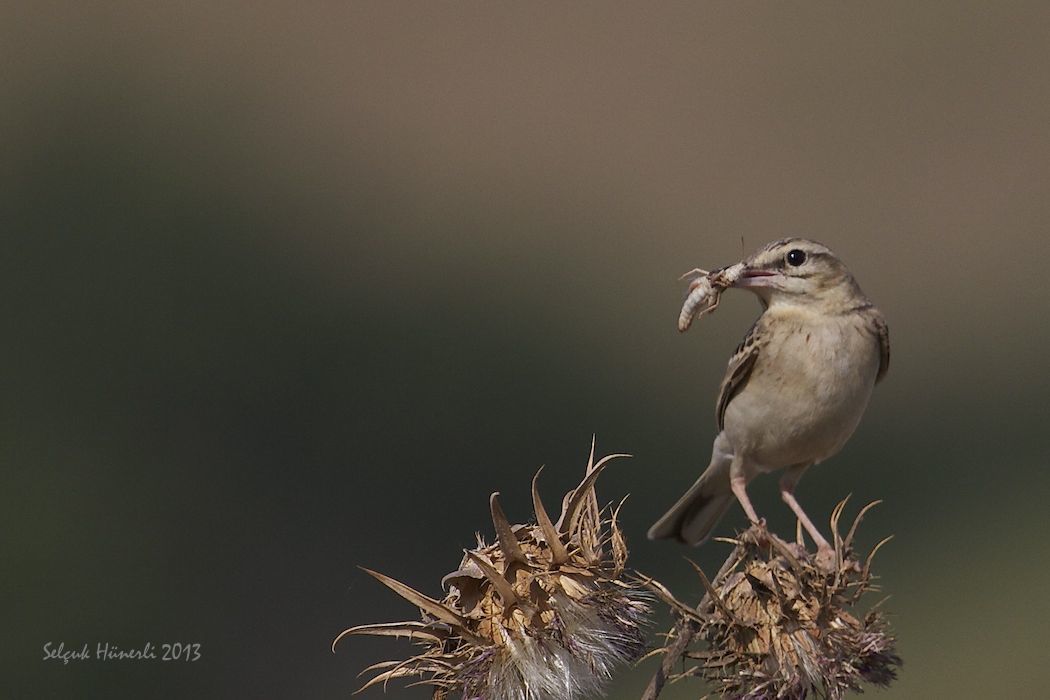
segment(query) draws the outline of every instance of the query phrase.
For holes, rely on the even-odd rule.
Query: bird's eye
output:
[[[806,260],[806,255],[804,251],[797,249],[793,249],[787,253],[786,259],[789,264],[796,267],[802,265]]]

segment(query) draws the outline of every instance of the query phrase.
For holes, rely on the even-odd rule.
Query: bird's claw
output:
[[[760,547],[768,546],[770,543],[770,534],[766,526],[766,522],[765,518],[760,518],[756,521],[752,521],[750,528],[744,534],[748,536]]]

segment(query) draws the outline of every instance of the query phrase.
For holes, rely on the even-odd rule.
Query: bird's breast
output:
[[[768,334],[745,387],[728,405],[725,418],[726,430],[734,449],[747,452],[755,464],[766,470],[804,462],[818,462],[836,453],[853,433],[868,403],[878,369],[878,345],[862,319],[847,317],[814,318],[802,316],[781,319],[767,325]]]

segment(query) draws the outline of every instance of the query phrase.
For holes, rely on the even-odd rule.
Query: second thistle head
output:
[[[628,549],[616,521],[616,512],[604,513],[598,506],[593,484],[612,458],[625,455],[612,455],[594,463],[592,451],[584,480],[564,497],[560,519],[552,523],[537,491],[537,478],[533,478],[532,493],[536,523],[511,526],[495,493],[489,499],[496,540],[488,545],[479,537],[478,546],[466,552],[458,568],[441,580],[448,593],[440,600],[433,599],[393,579],[373,571],[366,571],[418,607],[422,614],[422,621],[359,626],[347,630],[338,636],[362,634],[410,637],[424,648],[408,660],[374,665],[371,669],[379,672],[364,687],[403,677],[416,677],[435,687],[435,699],[577,700],[595,694],[609,678],[617,665],[637,659],[646,648],[643,630],[649,611],[646,592],[624,577]]]

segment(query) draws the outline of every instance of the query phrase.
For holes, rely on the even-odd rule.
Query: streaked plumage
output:
[[[873,386],[885,375],[889,364],[888,328],[879,310],[867,299],[848,270],[826,246],[806,239],[792,238],[774,241],[743,262],[746,270],[734,286],[746,287],[758,295],[765,309],[730,359],[719,393],[716,413],[719,432],[715,440],[710,465],[679,502],[649,530],[650,539],[673,537],[690,544],[703,543],[736,495],[751,520],[759,520],[746,495],[746,484],[760,473],[785,469],[781,484],[782,497],[822,549],[828,545],[794,499],[793,488],[805,470],[837,453],[854,431],[868,403]]]

